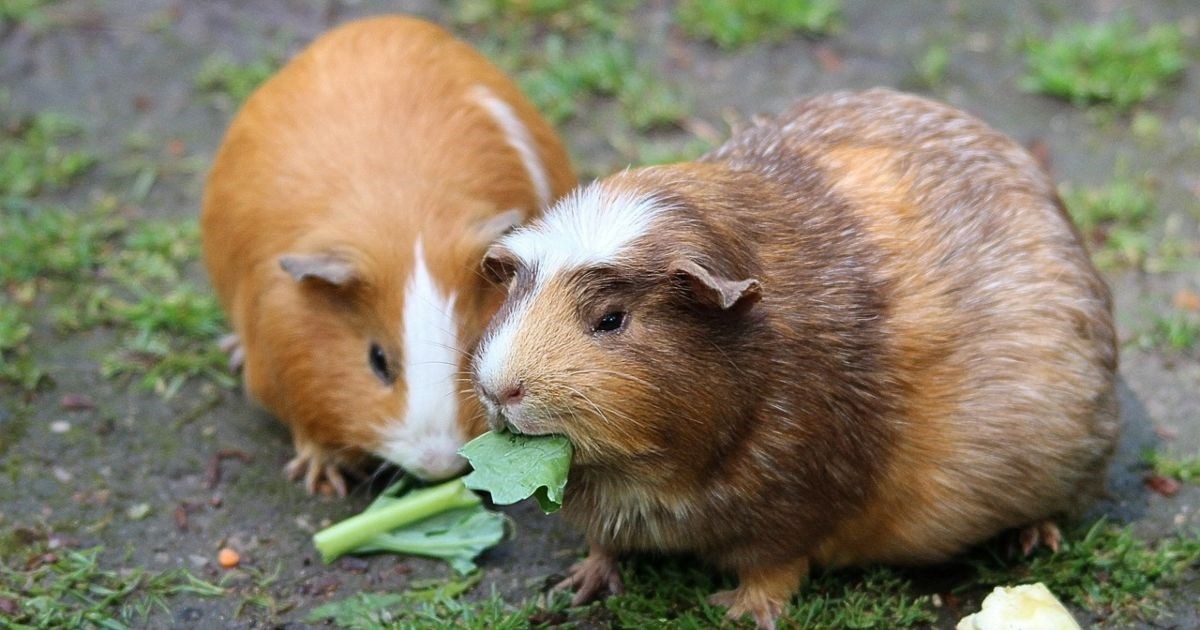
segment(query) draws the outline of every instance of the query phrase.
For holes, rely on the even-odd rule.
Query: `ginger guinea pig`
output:
[[[1118,431],[1113,377],[1118,363],[1109,295],[1050,183],[1031,156],[1014,142],[960,111],[913,96],[880,89],[816,97],[741,133],[697,162],[645,168],[615,175],[562,199],[540,219],[498,240],[483,262],[486,271],[507,286],[508,296],[480,342],[472,374],[493,424],[528,434],[565,434],[576,446],[562,513],[586,532],[591,552],[559,587],[576,588],[576,603],[621,586],[614,558],[627,551],[689,552],[739,576],[737,589],[712,596],[735,619],[747,614],[769,628],[812,566],[938,562],[1009,528],[1025,528],[1025,544],[1059,542],[1053,521],[1096,495]]]
[[[310,492],[326,481],[340,494],[346,493],[341,469],[376,455],[428,480],[452,476],[466,466],[455,450],[484,429],[483,416],[467,379],[466,358],[504,295],[478,274],[478,262],[492,241],[519,221],[535,216],[576,181],[558,136],[506,76],[473,49],[433,24],[404,17],[382,17],[350,23],[321,36],[253,94],[233,121],[216,156],[203,199],[202,233],[205,263],[236,336],[233,362],[243,364],[246,392],[291,428],[297,454],[286,470],[292,478],[304,477]]]

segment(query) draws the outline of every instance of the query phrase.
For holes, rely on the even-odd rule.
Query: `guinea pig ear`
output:
[[[520,209],[511,209],[504,212],[480,221],[475,225],[475,231],[481,243],[492,243],[524,222],[525,215]]]
[[[492,283],[502,285],[508,283],[516,273],[517,260],[509,249],[499,244],[493,244],[487,250],[481,262],[481,274]]]
[[[289,274],[297,283],[309,278],[318,280],[337,287],[343,287],[358,279],[358,272],[354,265],[346,259],[330,253],[320,253],[318,254],[289,254],[281,256],[278,260],[281,268]]]
[[[743,310],[758,302],[761,297],[761,283],[753,278],[734,280],[716,276],[692,260],[682,259],[672,264],[671,273],[674,277],[684,279],[693,296],[706,305],[724,310],[736,309]]]

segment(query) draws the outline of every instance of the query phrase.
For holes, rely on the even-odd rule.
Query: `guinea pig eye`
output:
[[[610,311],[601,316],[595,323],[592,328],[594,333],[603,333],[619,331],[624,327],[627,315],[624,311]]]
[[[383,350],[378,344],[372,343],[369,349],[368,357],[369,363],[374,373],[383,383],[388,385],[392,384],[395,380],[390,368],[387,357]]]

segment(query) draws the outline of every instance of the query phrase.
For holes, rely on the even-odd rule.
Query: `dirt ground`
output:
[[[216,550],[225,544],[241,551],[246,571],[227,579],[240,595],[260,597],[243,608],[245,597],[174,599],[169,613],[154,612],[149,627],[305,627],[299,620],[316,602],[362,590],[400,590],[417,580],[450,575],[440,562],[382,556],[322,565],[309,540],[315,529],[359,511],[370,499],[362,486],[347,499],[309,496],[280,473],[291,452],[284,429],[235,391],[193,380],[171,399],[98,374],[97,355],[113,336],[101,327],[63,338],[40,321],[32,337],[54,383],[27,400],[13,388],[0,391],[0,529],[40,526],[65,531],[85,545],[105,545],[104,561],[114,567],[187,568],[209,579],[223,576],[215,564]],[[1149,142],[1135,134],[1127,117],[1105,118],[1062,101],[1021,91],[1015,85],[1023,68],[1018,41],[1026,33],[1045,34],[1057,22],[1089,19],[1117,9],[1120,2],[844,2],[844,30],[826,39],[795,38],[732,52],[686,38],[670,22],[669,3],[655,0],[637,9],[639,55],[685,95],[691,107],[689,128],[655,132],[660,135],[727,134],[729,122],[780,110],[799,97],[830,90],[884,85],[922,92],[971,111],[1047,156],[1057,181],[1102,185],[1118,168],[1153,173],[1160,212],[1151,231],[1175,230],[1195,245],[1200,211],[1200,65],[1193,62],[1180,80],[1147,107],[1163,121],[1163,134]],[[182,154],[161,159],[198,165],[158,179],[135,210],[144,217],[195,218],[205,170],[232,112],[228,105],[199,94],[193,77],[216,50],[245,61],[270,53],[290,55],[328,27],[356,16],[405,11],[449,24],[449,8],[437,2],[263,0],[257,1],[109,0],[52,4],[47,28],[21,24],[0,27],[0,81],[19,111],[60,111],[85,122],[81,141],[102,156],[100,166],[67,194],[67,202],[84,204],[96,190],[131,186],[115,165],[131,151],[129,137],[146,138],[150,147],[182,142]],[[1194,259],[1178,271],[1109,271],[1124,350],[1125,437],[1111,477],[1115,500],[1101,508],[1151,538],[1200,524],[1200,487],[1187,485],[1171,499],[1144,490],[1139,460],[1144,449],[1158,445],[1183,456],[1200,452],[1200,360],[1197,353],[1138,347],[1134,342],[1179,291],[1200,291],[1200,269]],[[524,601],[582,552],[580,537],[558,520],[522,506],[509,511],[518,523],[517,535],[482,557],[483,582],[473,591]],[[563,124],[562,131],[584,174],[597,175],[625,167],[631,158],[615,145],[602,110]],[[1200,13],[1192,0],[1137,2],[1136,12],[1147,21],[1180,23],[1195,45]],[[1169,627],[1196,627],[1200,590],[1194,580],[1175,595],[1162,619]],[[923,83],[913,64],[934,42],[952,51],[943,81],[932,87]],[[97,403],[94,409],[66,410],[59,402],[68,393],[84,393]],[[219,481],[210,472],[215,456],[232,449],[250,456],[221,458]],[[189,273],[202,282],[203,271],[194,265]]]

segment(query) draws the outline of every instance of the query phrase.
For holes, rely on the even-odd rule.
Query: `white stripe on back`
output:
[[[518,153],[533,186],[538,199],[538,209],[544,209],[550,201],[551,192],[548,176],[538,155],[536,145],[528,129],[508,103],[495,96],[492,91],[482,85],[476,85],[470,92],[470,97],[478,103],[495,121],[503,131],[507,141]]]

